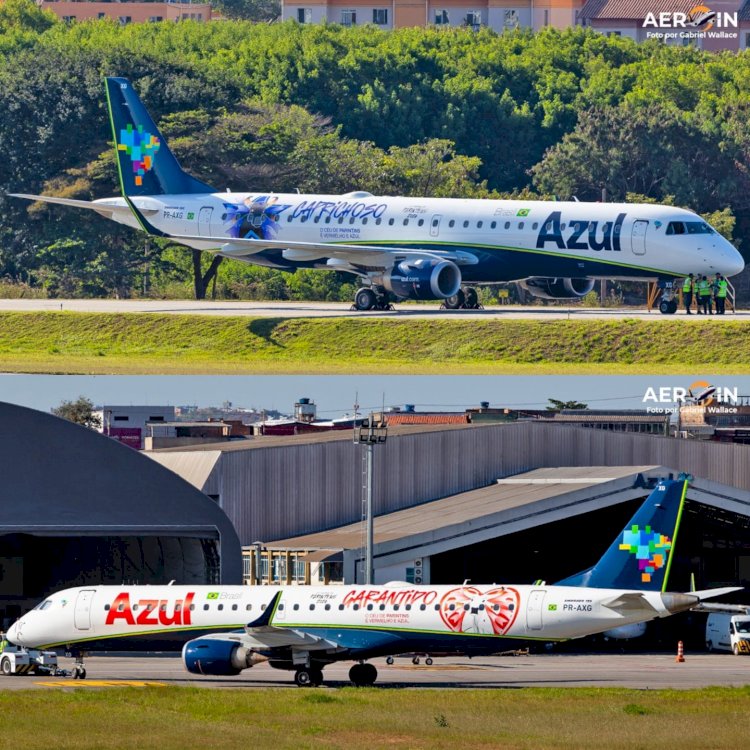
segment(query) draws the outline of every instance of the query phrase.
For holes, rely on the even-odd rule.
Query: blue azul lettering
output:
[[[607,250],[621,251],[621,234],[623,222],[626,217],[625,213],[618,214],[614,223],[606,222],[601,226],[602,236],[601,241],[596,237],[598,222],[594,221],[575,219],[569,222],[570,233],[565,239],[563,235],[561,211],[553,211],[543,223],[537,238],[536,247],[542,250],[548,242],[553,242],[558,249],[579,250],[586,250],[590,249],[596,251]]]

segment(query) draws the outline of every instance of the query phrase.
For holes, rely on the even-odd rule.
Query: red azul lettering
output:
[[[117,620],[122,620],[128,625],[161,625],[165,626],[178,625],[192,625],[191,617],[192,613],[190,608],[194,598],[194,592],[188,593],[183,600],[177,599],[169,612],[170,604],[169,600],[145,599],[138,600],[136,609],[140,610],[135,618],[131,605],[129,593],[124,591],[116,597],[108,610],[104,625],[114,625]]]

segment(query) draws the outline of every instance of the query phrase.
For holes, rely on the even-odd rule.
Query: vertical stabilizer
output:
[[[216,192],[212,187],[194,178],[183,171],[128,79],[108,77],[106,81],[107,98],[123,197],[210,193]]]
[[[689,480],[681,478],[676,480],[660,480],[658,484],[596,565],[586,571],[561,581],[556,585],[585,586],[595,588],[614,588],[655,591],[665,591],[673,555]]]

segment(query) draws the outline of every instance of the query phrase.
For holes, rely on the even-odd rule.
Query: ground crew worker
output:
[[[717,314],[721,315],[725,314],[725,307],[728,288],[728,281],[721,274],[717,273],[716,290],[715,297]]]
[[[692,314],[690,309],[691,307],[695,290],[695,283],[694,276],[691,272],[684,280],[682,289],[684,305],[686,310],[686,314]]]
[[[699,309],[698,314],[703,314],[707,315],[712,314],[711,307],[711,295],[712,291],[710,283],[705,275],[703,275],[697,284],[698,301],[703,310]]]

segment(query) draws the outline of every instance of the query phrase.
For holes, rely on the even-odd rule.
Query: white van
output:
[[[723,613],[710,613],[707,619],[706,630],[706,646],[709,651],[721,650],[730,651],[737,655],[742,653],[750,654],[750,615],[743,615]]]

